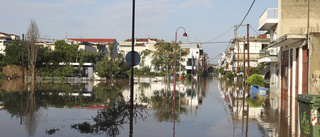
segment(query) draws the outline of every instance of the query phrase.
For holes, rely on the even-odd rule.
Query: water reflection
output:
[[[11,117],[16,117],[20,118],[20,125],[24,125],[26,130],[28,134],[28,136],[33,136],[38,124],[38,115],[37,111],[39,108],[40,101],[39,100],[38,101],[36,96],[38,96],[35,92],[34,87],[31,86],[31,88],[28,92],[24,92],[23,89],[24,86],[19,84],[17,86],[12,86],[13,84],[21,83],[21,80],[16,80],[12,81],[4,81],[5,84],[9,84],[3,87],[2,86],[2,90],[7,90],[10,92],[16,90],[19,92],[8,93],[8,94],[0,92],[1,109],[6,109],[11,115]],[[8,88],[8,85],[9,85],[13,87],[9,88]]]
[[[269,109],[271,102],[268,98],[263,105],[259,107],[254,106],[251,104],[259,104],[246,99],[248,91],[245,86],[227,81],[219,81],[215,78],[209,79],[201,78],[193,83],[189,82],[182,82],[177,85],[175,97],[173,91],[173,84],[168,85],[161,82],[135,83],[134,96],[134,101],[135,107],[133,111],[130,110],[127,103],[130,98],[130,87],[128,83],[117,83],[93,82],[73,84],[63,83],[36,83],[34,92],[26,91],[31,88],[29,84],[23,91],[20,85],[7,91],[3,88],[0,93],[0,105],[4,106],[0,112],[1,116],[7,114],[20,120],[17,121],[9,118],[0,126],[10,123],[18,127],[20,124],[26,130],[13,133],[6,131],[14,136],[43,136],[47,135],[56,136],[83,136],[82,134],[89,136],[131,136],[191,136],[289,136],[289,130],[295,130],[288,125],[290,120],[281,119],[272,109]]]
[[[133,111],[134,112],[130,112],[130,105],[127,104],[123,102],[119,102],[118,104],[114,104],[111,106],[107,107],[103,109],[99,109],[96,116],[92,117],[94,123],[90,124],[89,122],[85,122],[71,125],[71,128],[77,130],[82,133],[100,134],[104,134],[105,133],[109,136],[115,136],[120,134],[120,128],[123,129],[123,125],[128,123],[132,124],[133,120],[141,119],[143,120],[147,118],[148,114],[144,109],[135,107]],[[130,131],[131,134],[134,131]],[[132,115],[129,113],[133,113]]]
[[[241,135],[246,136],[250,136],[249,131],[250,125],[254,124],[258,129],[262,137],[263,136],[285,136],[283,137],[292,136],[297,136],[298,129],[297,123],[291,123],[290,119],[291,120],[297,122],[298,122],[297,111],[297,105],[295,109],[295,112],[290,112],[291,107],[285,106],[280,109],[280,116],[276,110],[272,108],[271,103],[275,104],[279,104],[280,101],[276,102],[276,100],[270,100],[270,98],[262,99],[264,98],[253,99],[255,100],[249,98],[250,95],[248,93],[249,90],[247,86],[243,86],[239,85],[241,83],[233,83],[229,81],[220,80],[218,87],[220,91],[220,95],[224,102],[228,107],[232,117],[233,127],[233,136]],[[288,105],[288,103],[284,99],[283,104]],[[239,125],[240,122],[241,130],[237,130]],[[289,113],[296,113],[292,114]]]

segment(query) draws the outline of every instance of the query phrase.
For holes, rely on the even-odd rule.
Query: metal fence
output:
[[[36,82],[47,82],[62,83],[60,82],[67,83],[87,83],[87,80],[89,80],[85,77],[62,77],[64,78],[58,77],[36,77]],[[32,80],[31,76],[26,76],[25,78],[25,82],[31,82],[31,78]]]

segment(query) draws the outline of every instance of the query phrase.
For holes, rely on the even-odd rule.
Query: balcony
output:
[[[186,66],[186,70],[192,70],[192,66]],[[194,71],[197,70],[197,66],[194,65],[193,68]]]
[[[277,62],[277,48],[271,48],[267,49],[261,50],[259,52],[259,56],[258,63],[268,63]]]
[[[259,26],[258,30],[263,31],[267,31],[271,29],[272,27],[278,23],[278,9],[276,8],[267,8],[264,13],[260,16],[259,21]]]

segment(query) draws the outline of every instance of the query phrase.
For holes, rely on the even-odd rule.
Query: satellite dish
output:
[[[139,64],[141,59],[141,58],[138,52],[134,51],[133,52],[131,51],[127,53],[125,59],[126,59],[126,63],[130,66],[132,66],[132,54],[134,54],[134,61],[133,59],[134,63],[133,66],[135,66]]]

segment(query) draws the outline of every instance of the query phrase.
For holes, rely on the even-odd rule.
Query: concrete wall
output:
[[[309,57],[309,64],[310,69],[309,74],[310,74],[309,81],[309,93],[311,94],[315,94],[319,95],[320,93],[320,46],[320,33],[316,33],[318,34],[312,34],[310,40],[311,41],[310,44],[312,44],[308,47],[310,47],[309,52],[310,56]]]
[[[308,7],[308,0],[279,0],[279,23],[280,27],[279,36],[282,36],[286,34],[306,34],[307,32],[307,27]],[[319,0],[309,0],[310,2],[310,27],[309,31],[312,32],[320,32],[320,2]]]

